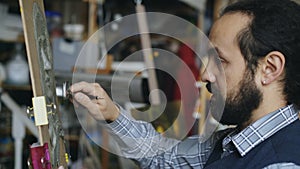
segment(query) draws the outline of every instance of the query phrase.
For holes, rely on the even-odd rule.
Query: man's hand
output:
[[[116,120],[120,113],[118,108],[113,102],[102,87],[97,83],[78,82],[80,83],[78,83],[73,84],[70,88],[70,90],[73,96],[73,102],[75,106],[81,105],[82,106],[86,108],[93,117],[97,120],[105,120],[112,121]]]

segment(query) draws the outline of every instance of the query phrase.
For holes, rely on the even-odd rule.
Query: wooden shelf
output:
[[[12,40],[0,39],[0,42],[7,43],[25,43],[24,35],[19,35],[17,39]]]
[[[7,84],[3,84],[1,85],[3,89],[8,90],[21,90],[28,91],[32,90],[32,89],[31,85],[27,84],[29,85],[21,85]]]

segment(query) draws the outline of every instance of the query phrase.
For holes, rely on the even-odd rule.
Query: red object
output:
[[[191,76],[187,76],[187,73],[191,73],[186,70],[180,67],[178,68],[178,72],[177,77],[179,81],[181,86],[183,86],[183,90],[181,92],[179,88],[179,86],[175,87],[174,95],[174,99],[177,100],[182,100],[183,105],[183,109],[185,113],[186,126],[189,128],[194,124],[195,120],[193,117],[193,114],[196,101],[198,97],[198,95],[199,89],[195,86],[195,82],[198,80],[199,74],[199,69],[196,65],[196,58],[195,60],[196,55],[192,49],[188,46],[188,45],[185,44],[181,45],[178,51],[178,55],[182,60],[189,68],[193,75],[194,79],[191,79]]]
[[[51,169],[50,154],[49,152],[48,143],[46,143],[42,146],[34,146],[33,144],[30,148],[30,151],[32,163],[33,169]]]

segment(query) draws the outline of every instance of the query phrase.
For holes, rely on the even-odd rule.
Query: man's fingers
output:
[[[101,112],[100,111],[100,107],[104,107],[100,105],[105,105],[105,101],[99,100],[97,101],[94,99],[91,100],[88,96],[83,93],[79,92],[74,94],[74,101],[75,101],[82,106],[87,109],[92,116],[97,120],[103,120],[104,118]]]
[[[86,95],[80,92],[76,93],[75,92],[74,97],[75,101],[81,105],[85,107],[90,111],[94,111],[96,110],[93,110],[97,108],[95,103],[93,103],[93,101]]]
[[[85,82],[78,82],[80,83],[76,83],[71,86],[70,89],[72,93],[81,92],[88,93],[88,94],[92,92],[94,92],[95,88],[94,90],[94,86],[89,83]]]
[[[80,107],[79,106],[79,104],[76,100],[72,99],[72,101],[71,101],[76,108]]]
[[[84,82],[81,82],[73,84],[70,88],[70,90],[72,93],[81,92],[85,93],[85,94],[93,96],[97,96],[98,95],[95,93],[99,93],[103,94],[103,90],[104,91],[98,83],[90,83]]]
[[[99,84],[95,83],[80,82],[73,84],[70,88],[71,93],[72,91],[73,97],[73,102],[75,106],[80,105],[88,110],[91,115],[97,120],[111,119],[115,119],[114,111],[118,114],[119,109],[117,109],[112,101],[105,91]]]

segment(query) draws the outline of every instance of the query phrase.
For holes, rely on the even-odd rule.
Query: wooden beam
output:
[[[153,52],[152,50],[150,37],[148,28],[147,19],[145,11],[145,7],[141,4],[137,4],[136,7],[137,17],[140,35],[141,37],[141,41],[144,58],[144,61],[147,69],[148,75],[148,83],[151,95],[150,96],[150,100],[151,104],[156,105],[160,105],[160,97],[158,87],[154,62]]]

